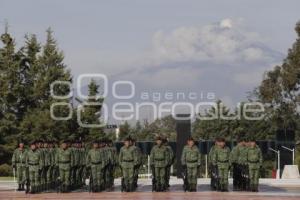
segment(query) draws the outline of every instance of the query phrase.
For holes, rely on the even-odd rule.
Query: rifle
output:
[[[151,165],[152,175],[152,192],[157,190],[156,185],[157,182],[155,174],[155,169],[154,165]]]
[[[185,192],[188,190],[188,186],[187,173],[187,167],[185,166],[183,166],[182,176],[184,184],[183,183],[183,188]]]

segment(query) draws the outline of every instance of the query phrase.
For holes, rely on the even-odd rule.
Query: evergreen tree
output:
[[[88,99],[80,106],[83,106],[81,117],[81,122],[86,125],[98,125],[102,123],[100,119],[102,106],[101,104],[103,103],[104,99],[100,97],[96,97],[99,93],[99,85],[97,85],[95,80],[92,79],[88,86],[88,92],[89,90]],[[81,138],[86,138],[87,140],[98,139],[105,137],[105,135],[102,127],[94,126],[96,127],[85,128],[87,127],[80,127],[79,130],[79,134]]]

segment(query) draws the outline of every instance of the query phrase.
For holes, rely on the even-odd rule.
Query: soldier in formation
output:
[[[260,166],[261,168],[263,160],[262,155],[262,153],[260,149],[257,145],[254,139],[252,139],[254,138],[250,139],[247,154],[247,161],[249,173],[249,190],[253,192],[258,192],[259,176]]]
[[[217,190],[218,184],[218,173],[217,166],[213,163],[213,159],[212,159],[216,148],[217,146],[217,142],[215,139],[214,144],[211,148],[208,154],[208,166],[210,174],[211,179],[210,182],[210,186],[212,191],[213,191]]]
[[[105,168],[108,164],[109,160],[108,161],[108,156],[105,151],[103,147],[103,142],[101,141],[94,141],[93,144],[93,148],[89,151],[87,155],[86,162],[87,169],[90,175],[90,191],[95,192],[99,192],[104,190],[105,188],[104,176],[105,174]]]
[[[181,162],[184,171],[185,171],[184,175],[185,179],[184,188],[185,191],[195,192],[197,190],[197,186],[198,170],[200,166],[201,162],[201,158],[200,153],[198,148],[195,144],[195,141],[192,137],[188,139],[187,144],[184,148],[182,153]]]
[[[124,146],[121,148],[119,156],[119,161],[122,172],[122,191],[130,192],[135,191],[136,187],[135,181],[136,177],[135,176],[139,163],[139,157],[137,149],[133,145],[133,141],[131,137],[127,137],[124,141]]]
[[[247,172],[248,168],[247,163],[247,149],[246,145],[245,140],[244,138],[240,138],[237,142],[238,142],[236,146],[232,149],[230,157],[232,166],[233,176],[233,189],[234,191],[238,191],[247,190]]]
[[[225,144],[225,139],[223,138],[218,138],[216,142],[217,144],[214,151],[212,155],[212,163],[217,167],[218,171],[218,179],[217,190],[224,192],[228,191],[228,173],[230,166],[230,150]]]
[[[28,151],[25,149],[23,141],[20,141],[18,147],[14,152],[12,158],[12,165],[14,172],[14,173],[17,177],[18,189],[18,191],[24,191],[25,189],[25,184],[28,176],[26,168],[26,163],[27,155]]]
[[[84,142],[78,141],[72,141],[65,140],[58,146],[56,141],[44,141],[38,140],[30,143],[30,148],[26,149],[23,142],[19,143],[18,148],[14,151],[12,159],[12,165],[17,176],[18,190],[26,190],[26,192],[37,193],[56,189],[61,192],[68,192],[85,186],[86,179],[89,179],[89,188],[91,192],[97,192],[113,189],[114,181],[114,172],[117,166],[120,166],[122,171],[122,191],[130,192],[136,190],[137,186],[139,170],[143,162],[142,153],[132,137],[127,137],[124,142],[124,146],[122,147],[118,156],[112,141],[107,139],[94,141],[91,149],[85,148]],[[260,149],[254,140],[239,139],[237,145],[231,151],[225,144],[225,138],[217,138],[208,155],[209,166],[212,180],[211,185],[212,190],[224,191],[228,191],[228,173],[231,166],[233,170],[234,185],[234,190],[258,192],[259,173],[262,162],[262,154]],[[174,153],[165,137],[157,136],[155,145],[152,149],[150,155],[150,166],[152,170],[153,184],[153,191],[167,191],[169,187],[170,172],[174,159]],[[193,138],[190,138],[182,153],[181,160],[184,170],[185,183],[184,188],[189,191],[196,191],[197,185],[198,169],[201,163],[201,156]]]
[[[167,187],[166,173],[167,167],[170,162],[170,160],[168,150],[166,146],[163,142],[163,138],[159,135],[156,139],[156,144],[152,149],[150,155],[150,163],[153,175],[153,191],[166,191]]]
[[[28,169],[28,180],[26,192],[35,193],[41,192],[41,186],[40,181],[41,177],[40,177],[42,166],[43,168],[43,162],[41,154],[37,146],[37,144],[36,142],[32,142],[30,145],[30,149],[27,154],[26,161],[26,165]]]
[[[175,156],[173,150],[169,144],[168,145],[168,141],[167,137],[164,137],[163,140],[163,144],[166,146],[167,152],[168,159],[167,157],[168,162],[166,168],[166,185],[168,189],[170,187],[170,183],[168,182],[170,182],[171,172],[171,168],[175,160]]]

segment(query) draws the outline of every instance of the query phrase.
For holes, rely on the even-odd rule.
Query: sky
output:
[[[228,106],[232,107],[238,102],[246,99],[248,92],[258,86],[263,77],[263,73],[281,62],[296,38],[295,25],[300,18],[300,0],[294,0],[285,1],[279,0],[183,0],[92,0],[88,1],[78,0],[60,0],[42,1],[26,0],[22,1],[10,0],[0,0],[0,21],[3,32],[6,19],[9,24],[9,30],[16,39],[17,44],[22,45],[25,33],[35,33],[42,43],[45,39],[45,31],[48,27],[52,28],[60,48],[64,51],[66,64],[71,71],[75,81],[79,74],[90,73],[101,73],[107,75],[109,80],[109,89],[111,90],[113,82],[119,80],[132,81],[135,85],[136,94],[131,101],[141,101],[140,95],[142,91],[153,92],[194,92],[205,97],[208,92],[214,93],[216,99],[222,99]]]

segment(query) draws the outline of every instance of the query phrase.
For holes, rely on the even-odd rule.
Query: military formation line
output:
[[[122,192],[131,192],[136,190],[138,186],[138,177],[139,171],[143,163],[142,154],[140,148],[136,146],[134,138],[129,137],[124,140],[124,144],[118,153],[116,148],[111,140],[98,140],[93,142],[91,149],[86,148],[83,142],[79,141],[72,142],[63,140],[59,146],[54,142],[44,141],[39,140],[30,143],[29,149],[25,149],[23,141],[19,143],[19,147],[14,151],[12,159],[12,166],[17,175],[18,191],[24,191],[31,194],[47,191],[68,192],[82,188],[87,188],[91,192],[111,191],[114,187],[114,178],[116,169],[120,166],[121,172],[121,188]],[[211,190],[221,191],[224,192],[228,191],[228,174],[231,169],[233,172],[233,190],[258,192],[259,173],[262,162],[262,154],[254,139],[239,139],[238,144],[230,151],[223,138],[217,138],[208,155],[209,161],[209,168],[211,180]],[[171,174],[171,167],[174,163],[175,159],[174,153],[166,138],[162,137],[157,137],[150,154],[150,163],[152,174],[152,191],[160,192],[167,191],[170,186],[169,182]],[[197,189],[197,180],[201,165],[201,155],[194,139],[192,137],[187,140],[187,143],[183,150],[180,161],[183,168],[183,187],[184,191],[195,192]]]

